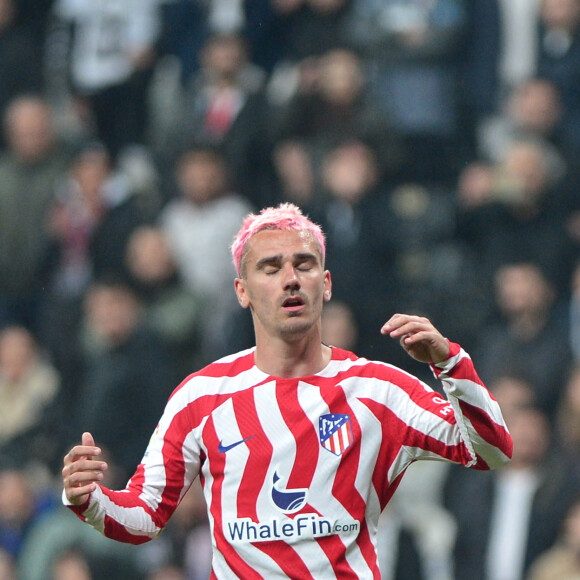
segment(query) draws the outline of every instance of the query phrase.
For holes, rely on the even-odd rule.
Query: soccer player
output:
[[[478,469],[494,469],[509,461],[513,445],[497,403],[481,382],[467,353],[444,337],[426,318],[396,313],[383,326],[380,332],[398,340],[410,356],[429,365],[443,385],[447,399],[413,376],[389,364],[367,360],[345,350],[326,345],[320,340],[323,303],[331,299],[331,275],[325,268],[324,233],[293,204],[284,204],[247,216],[231,247],[236,268],[235,290],[240,306],[252,310],[256,347],[226,357],[187,377],[172,394],[139,466],[124,491],[113,491],[100,484],[107,467],[90,433],[63,458],[63,502],[82,519],[110,538],[138,544],[157,537],[196,476],[201,478],[210,521],[213,548],[212,579],[251,578],[380,578],[375,543],[378,516],[394,493],[408,465],[422,459],[450,461]]]

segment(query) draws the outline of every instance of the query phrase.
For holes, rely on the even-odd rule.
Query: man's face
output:
[[[235,287],[239,302],[245,308],[250,307],[252,311],[257,339],[271,337],[297,340],[303,337],[312,329],[317,329],[320,333],[320,324],[323,302],[329,300],[331,295],[331,281],[329,272],[323,269],[321,254],[315,239],[309,232],[303,232],[276,230],[264,230],[253,236],[249,242],[244,262],[245,277],[236,279]]]

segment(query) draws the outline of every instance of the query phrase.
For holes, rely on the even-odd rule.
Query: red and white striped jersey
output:
[[[379,515],[397,488],[405,469],[416,459],[441,459],[480,469],[492,469],[507,462],[513,445],[496,401],[478,378],[468,354],[452,342],[449,359],[431,368],[443,385],[447,399],[413,376],[391,365],[371,361],[334,347],[330,363],[317,375],[287,380],[265,374],[255,366],[253,348],[220,360],[187,378],[173,393],[139,467],[123,492],[99,487],[84,506],[70,508],[105,535],[125,542],[140,543],[158,536],[195,477],[201,476],[211,527],[213,547],[212,578],[274,579],[279,578],[380,578],[375,543]]]

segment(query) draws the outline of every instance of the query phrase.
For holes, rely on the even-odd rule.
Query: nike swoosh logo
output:
[[[253,438],[255,436],[251,436],[244,439],[235,442],[229,445],[225,445],[224,446],[223,441],[220,441],[218,448],[219,453],[225,453],[235,447]]]

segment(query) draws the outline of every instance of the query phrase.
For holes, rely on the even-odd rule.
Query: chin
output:
[[[308,320],[302,319],[296,317],[288,320],[283,326],[281,330],[282,336],[288,336],[300,334],[304,334],[309,331],[312,326],[312,322]]]

